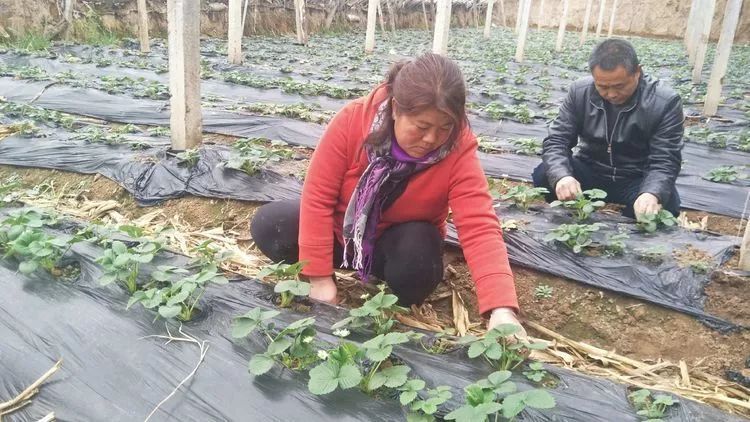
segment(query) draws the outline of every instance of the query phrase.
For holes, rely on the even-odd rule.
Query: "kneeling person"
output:
[[[679,215],[680,199],[674,183],[680,171],[684,119],[681,98],[676,92],[659,81],[643,73],[633,46],[625,40],[609,39],[596,46],[589,60],[589,67],[592,74],[573,83],[543,143],[543,162],[533,171],[534,186],[547,188],[551,192],[546,199],[572,200],[584,190],[597,188],[608,192],[607,201],[625,205],[623,215],[633,218],[637,215],[657,213],[663,208],[675,215]],[[578,151],[572,152],[577,145]]]

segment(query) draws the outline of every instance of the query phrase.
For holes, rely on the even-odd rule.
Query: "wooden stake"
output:
[[[694,23],[697,15],[696,11],[699,1],[697,0],[691,0],[691,3],[685,29],[684,41],[686,49],[690,50],[691,48],[690,44],[692,40],[692,32],[694,29]]]
[[[563,49],[563,45],[565,33],[567,22],[567,17],[569,5],[569,0],[562,0],[562,13],[561,13],[559,26],[556,44],[556,51],[560,53]]]
[[[612,39],[615,24],[615,20],[618,3],[619,0],[614,0],[611,13],[609,24],[608,33],[607,37]]]
[[[748,219],[740,249],[740,259],[738,267],[741,270],[746,271],[750,271],[750,219]]]
[[[515,58],[516,62],[520,63],[523,62],[525,46],[529,23],[530,13],[532,0],[524,0],[524,6],[522,12],[522,16],[521,27],[520,27]]]
[[[381,32],[385,35],[387,36],[386,28],[385,27],[383,10],[382,5],[382,1],[378,0],[377,9],[377,13]]]
[[[148,11],[147,8],[146,0],[138,0],[137,5],[139,16],[139,32],[140,48],[141,52],[146,53],[150,52],[149,31]]]
[[[172,149],[178,151],[195,148],[201,144],[202,136],[202,127],[200,81],[200,2],[189,0],[167,0],[169,69],[170,89],[171,98],[170,103],[171,114],[170,119]]]
[[[584,18],[583,24],[580,37],[580,45],[583,45],[585,43],[590,22],[590,17],[592,6],[593,0],[587,0]]]
[[[368,0],[368,9],[366,31],[365,52],[369,54],[374,51],[375,43],[375,33],[377,16],[377,11],[379,0]]]
[[[387,10],[389,18],[391,30],[391,32],[395,32],[396,30],[395,16],[394,14],[392,5],[390,0],[385,0]]]
[[[518,0],[518,6],[517,10],[515,27],[514,31],[517,35],[520,29],[520,28],[523,10],[524,4],[526,0]]]
[[[421,3],[423,14],[425,26],[425,29],[429,31],[430,29],[429,22],[426,10],[425,4],[425,0],[422,0]]]
[[[492,21],[493,8],[494,0],[486,0],[488,1],[487,6],[485,22],[484,31],[484,38],[490,38],[490,33],[491,29]]]
[[[696,55],[704,21],[704,16],[703,12],[708,5],[708,0],[696,0],[696,8],[694,17],[689,30],[689,40],[687,44],[689,65],[691,66],[695,65]]]
[[[504,28],[505,27],[507,27],[507,21],[505,9],[504,4],[504,0],[500,0],[500,5],[501,15]]]
[[[228,0],[228,61],[233,64],[242,64],[242,0]]]
[[[305,0],[294,0],[297,42],[303,45],[307,45],[308,39],[305,29],[305,23],[306,19],[305,14],[306,5],[305,4]]]
[[[539,31],[541,30],[542,24],[544,20],[544,12],[545,0],[541,0],[538,14],[537,29]]]
[[[451,10],[451,0],[438,0],[437,4],[435,28],[433,40],[433,53],[447,55],[447,50],[448,38],[450,26]]]
[[[246,21],[249,3],[249,0],[244,0],[243,3],[243,12],[241,25],[242,29],[242,36],[244,36],[244,32],[246,27]]]
[[[65,29],[64,36],[65,39],[69,40],[72,36],[73,24],[73,14],[75,7],[75,0],[65,0],[63,12],[63,17],[67,25]]]
[[[742,5],[742,0],[728,0],[725,7],[725,11],[722,24],[722,28],[708,86],[704,107],[704,115],[712,116],[717,114],[722,88],[722,82],[726,72],[731,51],[738,23]]]
[[[606,6],[606,0],[600,0],[599,7],[599,12],[597,26],[596,31],[596,35],[595,35],[597,39],[600,38],[604,20],[604,13]]]
[[[702,24],[699,41],[696,50],[694,68],[693,66],[692,81],[694,83],[699,83],[701,80],[704,63],[708,45],[715,7],[716,0],[705,0],[707,8],[700,10],[705,10],[701,24]]]

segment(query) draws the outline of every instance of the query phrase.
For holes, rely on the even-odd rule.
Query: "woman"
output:
[[[450,208],[476,288],[480,312],[489,317],[488,329],[504,322],[520,326],[517,318],[518,306],[513,279],[498,219],[494,212],[485,176],[477,156],[477,142],[469,126],[465,111],[466,89],[461,71],[455,63],[441,55],[425,54],[413,60],[395,64],[383,83],[367,96],[348,103],[330,122],[313,155],[303,188],[301,201],[286,201],[267,204],[258,210],[251,224],[252,236],[260,250],[274,261],[307,262],[302,272],[311,282],[311,298],[335,303],[337,290],[333,277],[334,267],[356,268],[364,281],[372,274],[384,280],[405,306],[422,303],[437,286],[443,276],[442,247]]]

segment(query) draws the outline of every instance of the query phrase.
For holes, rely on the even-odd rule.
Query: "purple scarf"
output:
[[[421,171],[442,160],[451,151],[451,146],[446,144],[420,158],[412,158],[394,140],[388,140],[377,146],[369,145],[365,146],[369,161],[369,165],[360,178],[346,210],[343,226],[344,250],[342,268],[349,266],[348,260],[349,250],[353,243],[353,252],[352,267],[357,270],[362,281],[367,283],[373,260],[377,226],[385,207],[389,206],[402,192],[410,176]],[[370,132],[377,130],[382,123],[383,115],[387,100],[379,106],[378,113],[371,127]]]

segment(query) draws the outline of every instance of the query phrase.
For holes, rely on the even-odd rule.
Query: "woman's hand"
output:
[[[307,277],[311,286],[309,298],[334,304],[337,302],[337,288],[332,276],[325,276],[321,277]]]
[[[525,330],[519,321],[514,310],[511,308],[497,308],[492,311],[486,329],[491,330],[495,327],[502,324],[511,324],[518,327],[518,332],[508,337],[514,337],[516,341],[528,343],[528,336]]]

